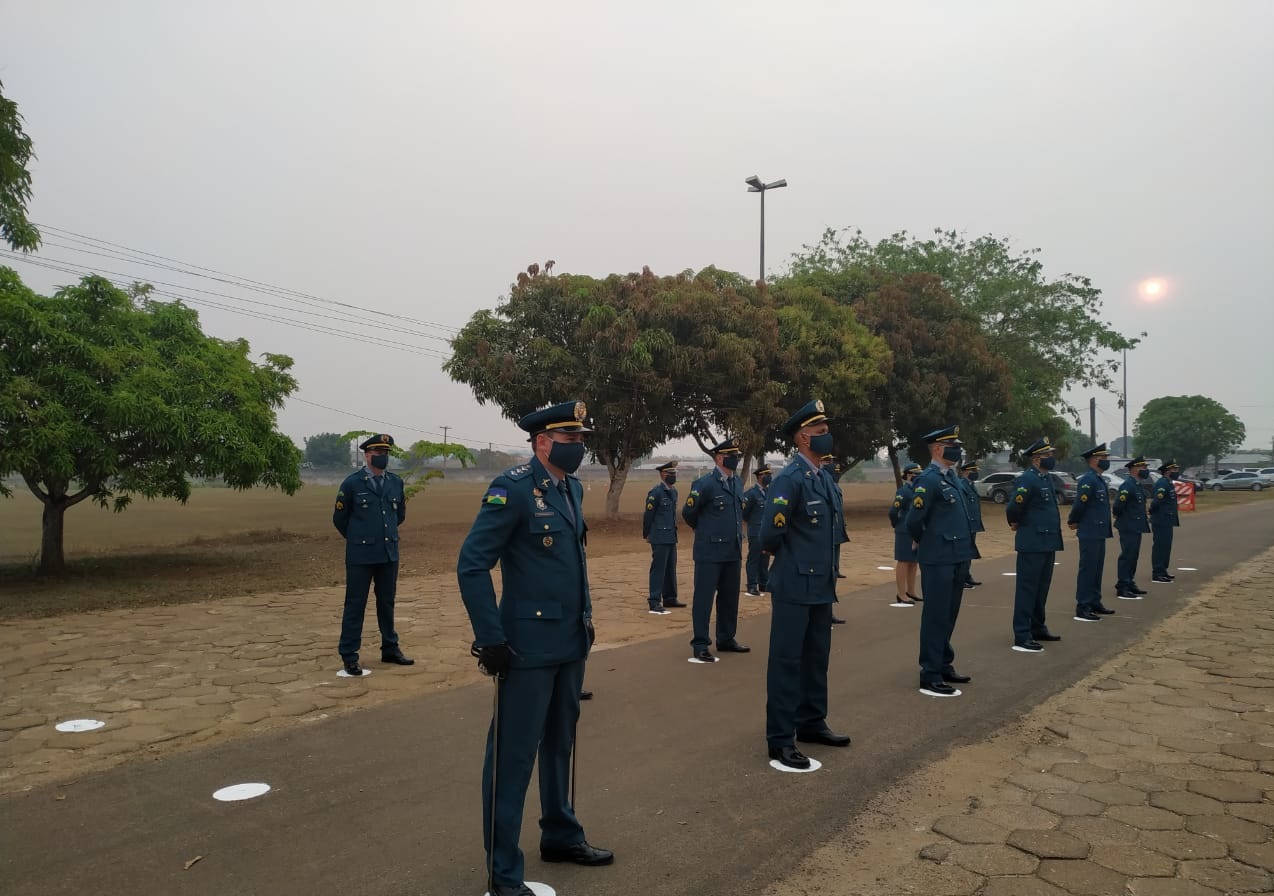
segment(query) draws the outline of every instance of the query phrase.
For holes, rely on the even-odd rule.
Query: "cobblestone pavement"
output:
[[[985,743],[960,748],[887,793],[848,832],[815,852],[794,876],[767,891],[767,896],[845,893],[866,896],[1203,896],[1274,892],[1274,582],[1274,548],[1213,583],[1131,649],[1030,713],[1020,724]]]

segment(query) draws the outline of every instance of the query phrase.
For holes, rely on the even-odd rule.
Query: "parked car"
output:
[[[990,474],[974,483],[975,490],[982,500],[991,500],[998,504],[1003,504],[1007,502],[1007,497],[1012,489],[1012,483],[1018,474],[1013,472],[998,472]]]
[[[1264,475],[1254,472],[1240,471],[1230,473],[1211,480],[1207,484],[1208,488],[1215,491],[1230,490],[1245,490],[1260,491],[1266,488],[1274,487],[1274,475]]]
[[[1014,487],[1013,483],[1020,473],[1006,472],[991,474],[975,483],[975,489],[983,500],[989,500],[999,504],[1007,503]],[[1054,472],[1051,475],[1060,504],[1070,504],[1075,500],[1077,492],[1077,481],[1070,473]]]

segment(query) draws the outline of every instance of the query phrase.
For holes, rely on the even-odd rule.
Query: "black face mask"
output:
[[[1040,469],[1047,471],[1052,471],[1056,465],[1056,457],[1045,457],[1040,460]]]
[[[586,452],[586,447],[584,443],[578,442],[563,443],[554,441],[548,455],[548,462],[555,467],[567,473],[574,473],[582,463]]]
[[[979,480],[979,473],[975,471],[968,474],[967,479],[972,482]]]
[[[810,450],[815,454],[821,457],[831,453],[834,445],[834,440],[831,432],[810,436],[809,442]]]
[[[944,460],[954,463],[959,462],[962,458],[963,454],[962,449],[958,446],[944,446],[942,456]]]
[[[1179,477],[1179,472],[1171,472],[1166,475],[1172,480],[1177,480]]]
[[[676,483],[677,479],[676,473],[668,473],[663,476],[664,483],[670,486]]]
[[[722,456],[721,465],[726,469],[732,471],[736,470],[740,461],[740,455],[736,454],[731,454]]]
[[[769,474],[765,474],[759,477],[759,482],[762,487],[768,487],[772,480],[772,476]]]
[[[1110,461],[1107,459],[1099,459],[1097,465],[1098,469],[1103,472],[1109,470],[1110,466]]]
[[[1150,478],[1150,474],[1148,469],[1139,469],[1136,474],[1138,479],[1146,480]]]
[[[370,464],[374,469],[383,470],[387,469],[389,457],[387,454],[375,454],[370,457]]]

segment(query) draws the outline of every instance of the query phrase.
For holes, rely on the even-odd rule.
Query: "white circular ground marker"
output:
[[[372,670],[364,669],[361,676],[354,676],[343,669],[337,672],[337,677],[348,678],[360,678],[369,676]]]
[[[877,566],[876,569],[886,571],[893,571],[895,567],[887,566]]]
[[[953,693],[947,694],[942,694],[930,691],[922,687],[918,689],[921,694],[928,697],[942,699],[961,696],[963,692],[959,689],[954,689]]]
[[[220,789],[211,794],[215,800],[228,802],[251,799],[265,794],[271,789],[269,784],[262,783],[245,783],[228,786]]]
[[[891,607],[895,607],[899,608],[906,607],[912,607],[916,605],[914,603],[906,602],[895,602],[888,605]]]
[[[70,733],[92,731],[104,727],[106,723],[103,721],[91,719],[75,719],[58,723],[55,727],[56,731]]]
[[[1012,577],[1016,576],[1016,572],[1006,572],[1001,574],[1004,576]]]
[[[769,762],[770,767],[776,770],[787,773],[796,773],[801,774],[813,772],[821,769],[822,763],[818,760],[808,756],[810,763],[810,767],[802,769],[795,768],[785,765],[776,759]]]
[[[717,662],[719,659],[714,657],[712,660],[701,660],[695,657],[688,658],[688,662],[696,664],[711,664]]]
[[[538,882],[528,882],[524,884],[537,896],[556,896],[556,891],[550,886],[546,884]],[[490,896],[489,890],[483,896]]]
[[[1191,567],[1177,567],[1178,571],[1198,571],[1197,568]]]

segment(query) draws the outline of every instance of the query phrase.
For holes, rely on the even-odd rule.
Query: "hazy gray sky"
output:
[[[1010,237],[1019,248],[1041,247],[1048,272],[1087,274],[1105,294],[1104,318],[1125,333],[1150,333],[1129,359],[1129,423],[1151,397],[1200,393],[1218,400],[1247,424],[1249,446],[1274,439],[1274,313],[1267,270],[1274,245],[1274,4],[1259,0],[1031,3],[825,0],[450,2],[18,2],[0,13],[0,80],[20,108],[37,151],[32,218],[47,228],[40,261],[77,264],[177,286],[164,292],[286,319],[279,323],[200,304],[206,332],[249,338],[254,350],[292,354],[302,389],[280,416],[292,437],[364,427],[390,430],[401,441],[448,436],[476,447],[525,445],[515,427],[439,371],[447,337],[478,309],[493,307],[525,265],[554,258],[557,271],[598,275],[651,268],[661,275],[712,264],[756,276],[759,200],[742,183],[751,174],[791,184],[767,197],[767,268],[773,273],[827,227],[859,226],[869,238],[941,227]],[[52,228],[415,321],[358,313],[360,323],[341,323],[339,306],[301,305],[221,283],[76,251],[83,246]],[[1110,441],[1123,431],[1117,394],[1098,394],[1098,438]],[[3,259],[41,292],[77,277]],[[1142,300],[1137,285],[1151,277],[1167,285],[1158,301]],[[350,339],[375,337],[411,346],[410,352]],[[349,337],[312,331],[335,326]]]

